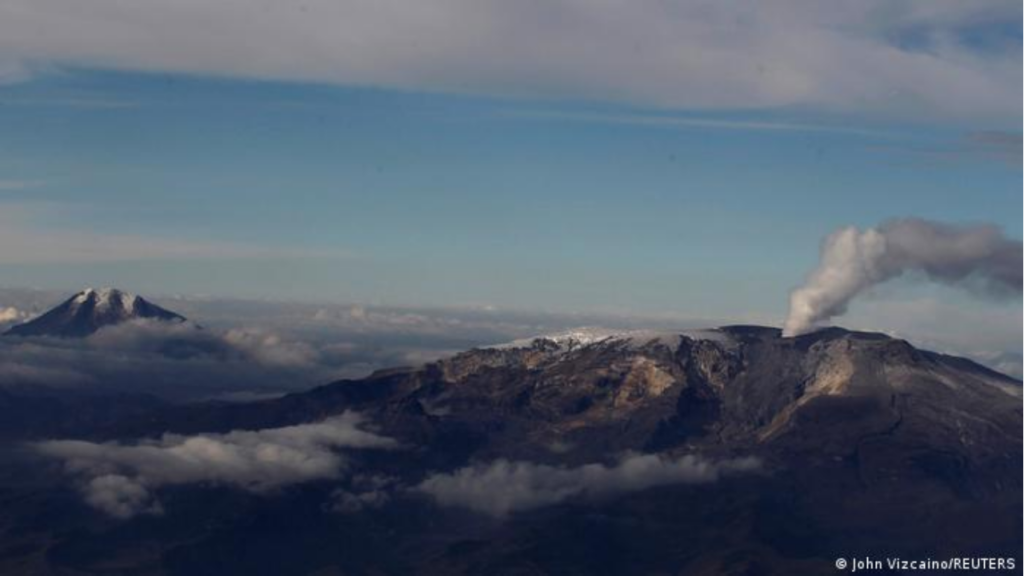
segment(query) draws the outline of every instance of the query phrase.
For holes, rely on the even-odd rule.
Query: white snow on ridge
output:
[[[671,348],[677,347],[682,337],[698,340],[713,341],[728,346],[735,345],[734,341],[728,334],[716,329],[706,329],[673,331],[642,329],[619,330],[597,327],[582,327],[556,333],[520,339],[489,347],[497,349],[529,348],[536,340],[548,340],[568,349],[574,349],[605,342],[624,342],[632,348],[650,344],[656,341]]]

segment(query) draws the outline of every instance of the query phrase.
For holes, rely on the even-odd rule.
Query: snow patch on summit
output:
[[[548,341],[568,350],[573,350],[596,344],[611,343],[621,343],[632,348],[655,344],[661,344],[673,349],[678,347],[682,338],[694,340],[712,341],[731,347],[737,343],[729,334],[717,329],[703,329],[672,331],[645,329],[619,330],[599,327],[581,327],[561,332],[520,339],[490,347],[496,349],[505,349],[528,348],[538,341]]]
[[[75,305],[80,306],[92,301],[94,306],[97,311],[105,311],[115,307],[123,310],[129,315],[134,314],[139,299],[136,295],[111,288],[104,288],[98,289],[88,288],[75,296],[73,302]]]

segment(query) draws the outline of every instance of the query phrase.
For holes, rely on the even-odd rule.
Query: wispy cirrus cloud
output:
[[[1018,133],[1014,133],[998,131],[979,131],[968,135],[968,142],[973,152],[986,156],[1002,160],[1012,165],[1018,166],[1022,165],[1022,153],[1024,153],[1024,136]]]
[[[992,160],[1004,163],[1012,167],[1020,167],[1022,163],[1022,151],[1024,151],[1024,136],[1016,132],[990,130],[969,132],[940,143],[891,142],[884,145],[873,145],[869,148],[889,156],[896,155],[905,156],[915,160],[915,162],[929,166],[947,166],[960,164],[969,161]]]
[[[39,187],[45,184],[42,180],[3,179],[0,179],[0,192],[15,191],[20,191]]]
[[[792,121],[770,121],[766,120],[693,117],[659,114],[577,113],[563,111],[529,110],[507,110],[507,116],[522,118],[532,118],[591,123],[642,126],[684,129],[704,129],[738,131],[779,132],[827,132],[876,136],[887,135],[884,131],[834,124],[820,124]]]
[[[343,258],[351,255],[343,250],[317,250],[263,246],[223,241],[165,237],[102,231],[95,229],[71,228],[44,222],[46,215],[55,212],[69,212],[66,207],[35,203],[0,203],[0,264],[51,264],[112,262],[150,260],[203,260],[269,258]]]
[[[418,1],[312,0],[301,4],[240,0],[123,3],[115,0],[97,0],[86,7],[70,0],[12,0],[0,7],[0,81],[15,82],[30,77],[38,67],[77,66],[357,85],[519,97],[576,98],[685,109],[755,109],[801,107],[873,115],[897,115],[943,122],[982,121],[1002,125],[1020,123],[1021,80],[1020,2],[983,2],[870,0],[837,6],[808,0],[785,0],[768,4],[698,0],[684,3],[556,0],[516,2],[449,0]]]
[[[7,106],[16,106],[26,108],[67,108],[85,110],[114,110],[132,108],[136,108],[142,105],[139,101],[95,95],[79,94],[70,94],[60,97],[28,97],[14,98],[6,97],[0,98],[0,105]]]

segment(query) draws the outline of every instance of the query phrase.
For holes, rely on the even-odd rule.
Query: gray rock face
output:
[[[310,421],[354,409],[380,425],[382,432],[422,449],[409,469],[458,467],[471,460],[507,459],[571,466],[610,460],[625,452],[671,454],[698,453],[714,458],[754,454],[780,470],[804,470],[843,463],[864,482],[925,477],[960,492],[995,490],[998,485],[1020,485],[1022,423],[1020,382],[966,360],[918,350],[906,342],[877,334],[828,329],[795,338],[783,338],[775,328],[733,326],[695,333],[606,335],[598,338],[573,336],[537,339],[508,346],[471,350],[419,368],[382,371],[363,379],[338,382],[304,393],[250,405],[190,407],[173,410],[138,423],[122,422],[110,432],[118,436],[150,435],[166,431],[186,433],[269,427]]]
[[[115,289],[108,288],[95,290],[90,288],[76,294],[55,308],[28,322],[13,327],[4,334],[15,336],[47,336],[67,338],[76,338],[88,336],[103,327],[117,324],[136,319],[148,319],[173,322],[185,321],[184,317],[147,301],[140,297]]]
[[[487,430],[487,422],[501,421],[500,430],[487,432],[488,450],[501,457],[544,457],[545,447],[558,443],[578,446],[560,457],[589,461],[619,450],[658,451],[682,449],[799,452],[822,458],[847,456],[860,438],[886,433],[975,461],[999,458],[1007,449],[1021,450],[1021,383],[965,360],[917,350],[906,342],[881,335],[829,329],[797,338],[782,338],[776,329],[738,326],[694,334],[668,335],[637,334],[613,335],[591,341],[539,339],[524,347],[472,350],[409,374],[406,378],[420,383],[406,393],[438,421],[459,420]]]
[[[339,480],[351,493],[361,479],[385,479],[395,487],[378,509],[325,513],[324,504],[337,496],[338,482],[312,482],[268,496],[252,496],[225,487],[185,486],[165,490],[166,516],[100,524],[94,511],[61,507],[12,487],[0,517],[0,541],[29,535],[24,546],[0,559],[0,573],[31,565],[37,573],[102,572],[115,557],[126,572],[145,574],[250,573],[583,574],[820,574],[834,572],[835,558],[891,557],[914,558],[1005,557],[1019,554],[1021,534],[1022,454],[1021,383],[963,359],[919,350],[896,338],[835,328],[787,339],[775,328],[736,326],[678,334],[580,332],[470,351],[417,368],[394,369],[271,400],[232,405],[126,406],[118,412],[67,410],[61,433],[101,441],[279,427],[316,421],[351,410],[361,413],[375,432],[398,440],[401,450],[345,454],[351,480]],[[429,477],[505,460],[565,471],[600,463],[611,466],[627,453],[655,454],[669,460],[692,454],[711,462],[751,456],[764,464],[755,472],[700,485],[672,484],[592,498],[571,498],[496,521],[426,499],[409,491]],[[60,531],[40,532],[35,520],[43,509],[62,522]],[[60,476],[51,472],[39,475],[55,483]],[[499,497],[508,485],[489,488]]]
[[[887,445],[899,443],[949,455],[978,466],[1021,454],[1021,383],[970,361],[916,349],[905,341],[877,334],[831,328],[796,338],[783,338],[775,328],[733,326],[693,333],[673,334],[633,333],[596,338],[564,337],[542,338],[509,346],[475,349],[417,368],[385,370],[360,380],[346,380],[284,398],[230,408],[194,406],[171,411],[136,427],[126,422],[113,433],[132,436],[165,431],[188,433],[277,426],[305,422],[350,409],[364,413],[387,433],[451,459],[456,451],[437,438],[456,438],[477,459],[504,458],[567,464],[595,462],[624,451],[657,452],[755,453],[770,458],[824,460],[851,458],[884,437]]]

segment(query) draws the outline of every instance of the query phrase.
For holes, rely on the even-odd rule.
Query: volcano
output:
[[[65,338],[81,338],[94,333],[104,327],[140,319],[170,322],[182,322],[186,320],[183,316],[161,307],[133,294],[112,288],[94,289],[90,288],[79,292],[56,307],[34,319],[10,328],[4,335],[17,336],[45,336]]]
[[[575,574],[814,575],[833,572],[837,558],[1016,558],[1021,543],[1022,421],[1020,382],[962,358],[927,351],[882,334],[832,328],[786,338],[777,327],[729,326],[715,329],[671,333],[582,330],[475,349],[418,367],[391,369],[278,398],[244,403],[160,404],[105,397],[84,405],[63,397],[31,404],[0,396],[0,421],[20,422],[21,439],[77,438],[82,455],[146,452],[147,459],[118,461],[117,480],[131,485],[163,474],[171,485],[150,488],[161,508],[111,519],[102,510],[110,499],[79,500],[59,473],[32,460],[16,465],[36,481],[6,486],[7,503],[0,515],[0,541],[19,543],[0,555],[0,573],[102,573],[112,565],[135,574]],[[393,450],[345,451],[338,474],[269,491],[239,489],[240,480],[304,458],[301,450],[281,461],[278,449],[253,451],[259,463],[249,468],[240,446],[263,434],[286,439],[294,449],[305,425],[356,412],[372,432],[395,440]],[[201,482],[175,480],[181,457],[157,447],[168,440],[191,446],[227,442],[235,464]],[[81,491],[109,480],[107,464],[78,479]],[[747,462],[734,473],[714,474],[709,467],[721,462]],[[690,483],[678,471],[688,465],[706,480]],[[203,457],[219,464],[222,451],[203,452]],[[54,530],[36,521],[44,510]],[[84,469],[69,460],[66,470]]]

